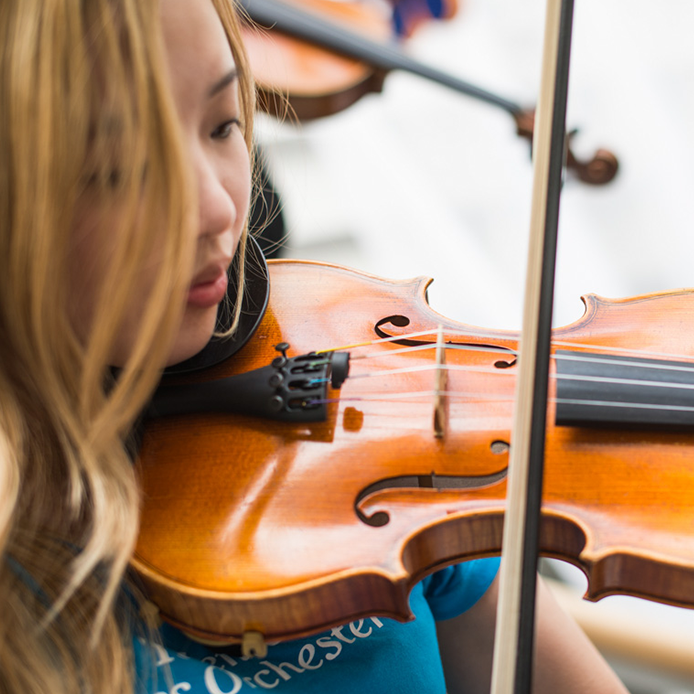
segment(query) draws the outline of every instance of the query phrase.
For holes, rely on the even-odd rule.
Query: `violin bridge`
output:
[[[446,394],[448,379],[448,372],[445,367],[446,359],[445,344],[443,338],[443,328],[440,323],[437,333],[436,354],[435,383],[434,388],[434,403],[433,422],[434,434],[436,438],[443,438],[447,424],[447,417]]]

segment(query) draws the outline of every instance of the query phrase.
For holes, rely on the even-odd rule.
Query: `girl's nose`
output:
[[[221,234],[232,229],[236,215],[236,209],[231,196],[226,189],[220,176],[212,163],[203,159],[198,166],[198,200],[200,220],[199,236],[211,236]]]

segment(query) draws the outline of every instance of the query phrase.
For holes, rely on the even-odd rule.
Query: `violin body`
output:
[[[410,36],[421,24],[434,19],[450,19],[457,11],[457,0],[448,0],[435,4],[420,0],[393,0],[388,5],[376,2],[347,2],[343,0],[282,0],[268,5],[271,16],[259,22],[253,5],[245,4],[245,9],[256,22],[243,24],[244,44],[248,53],[262,108],[272,115],[284,117],[289,103],[294,116],[304,121],[335,114],[347,108],[367,94],[381,92],[387,72],[383,67],[327,47],[320,42],[301,39],[301,32],[282,30],[281,16],[288,10],[295,10],[330,23],[321,27],[319,34],[323,42],[330,46],[336,29],[354,32],[354,40],[366,39],[375,41],[386,50],[395,43],[396,36]]]
[[[281,118],[285,117],[288,103],[293,114],[303,122],[338,113],[347,108],[369,93],[379,93],[382,89],[386,72],[358,60],[349,58],[275,30],[243,24],[244,45],[248,54],[258,92],[259,102],[264,111]],[[393,37],[390,19],[384,8],[376,3],[351,3],[332,0],[289,0],[289,4],[335,22],[364,36],[385,43]]]
[[[515,381],[518,334],[460,324],[435,313],[426,302],[426,278],[395,282],[322,263],[270,261],[271,289],[269,306],[253,338],[235,357],[201,374],[210,381],[267,365],[276,355],[274,345],[287,341],[292,355],[395,335],[401,339],[352,349],[351,374],[339,391],[332,391],[326,422],[296,424],[214,414],[176,416],[150,422],[144,434],[139,459],[144,501],[140,536],[132,564],[164,618],[199,638],[234,643],[250,631],[261,632],[268,641],[295,638],[371,614],[409,620],[408,595],[412,586],[427,574],[454,562],[500,553]],[[543,555],[568,560],[587,573],[589,599],[622,592],[679,605],[694,605],[694,433],[556,426],[555,380],[551,378],[540,546]],[[694,292],[680,291],[613,301],[587,295],[582,319],[553,333],[553,342],[567,342],[575,352],[667,352],[694,364]],[[447,382],[435,397],[434,336],[409,336],[439,327],[446,349]],[[446,412],[439,436],[433,423],[436,407]],[[424,348],[403,352],[405,346]]]
[[[385,77],[390,70],[399,69],[419,76],[504,109],[514,118],[518,135],[532,141],[534,129],[534,109],[524,109],[515,103],[411,58],[399,50],[397,43],[387,40],[391,35],[390,24],[380,5],[373,3],[351,4],[330,0],[240,0],[241,7],[252,23],[244,23],[243,35],[257,89],[260,108],[283,119],[288,114],[301,120],[311,120],[336,113],[350,106],[366,94],[381,91]],[[618,160],[610,151],[600,148],[589,161],[577,158],[569,145],[570,133],[566,142],[566,165],[581,181],[594,185],[602,185],[612,180],[618,171]],[[452,14],[457,6],[443,3],[440,9],[443,17]],[[407,0],[395,0],[406,13]]]

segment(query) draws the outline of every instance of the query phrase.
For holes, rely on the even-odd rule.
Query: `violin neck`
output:
[[[377,69],[385,71],[402,70],[419,76],[454,90],[503,109],[514,116],[522,111],[519,105],[446,73],[411,58],[404,53],[395,44],[387,45],[367,38],[319,16],[278,0],[240,0],[241,5],[253,21],[261,25],[269,27],[288,35],[365,63]]]
[[[690,430],[694,427],[694,367],[691,363],[558,350],[556,354],[557,366],[557,404],[556,425],[563,426]]]

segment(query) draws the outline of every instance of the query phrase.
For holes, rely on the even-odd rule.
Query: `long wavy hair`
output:
[[[159,22],[159,0],[1,0],[0,11],[0,397],[0,691],[17,693],[132,692],[133,688],[132,628],[138,618],[123,608],[123,581],[138,532],[139,498],[137,479],[127,452],[128,434],[155,386],[180,321],[197,231],[197,205],[170,86]],[[83,195],[97,196],[107,210],[117,210],[114,247],[94,299],[95,310],[86,336],[76,331],[70,305],[70,258],[76,208]],[[151,291],[139,314],[137,336],[126,363],[115,378],[109,364],[112,345],[134,299],[133,289],[144,272],[152,276]],[[239,72],[246,141],[250,150],[253,92],[233,7],[225,0],[213,0],[227,34]]]

